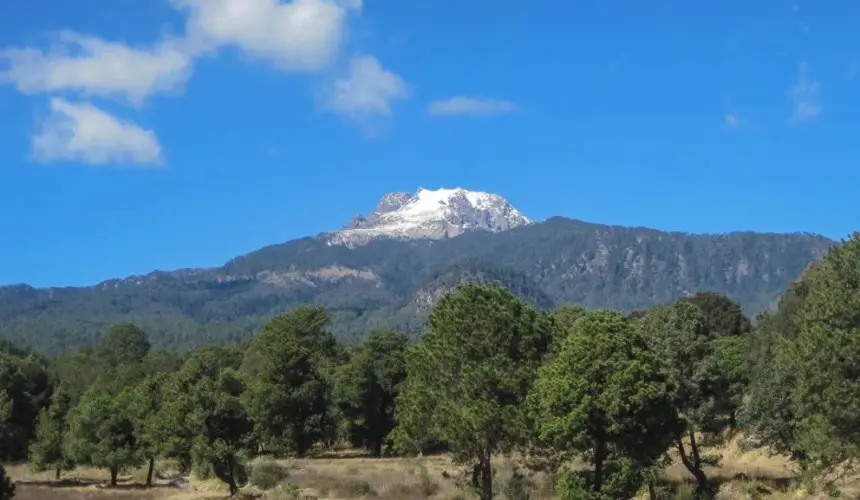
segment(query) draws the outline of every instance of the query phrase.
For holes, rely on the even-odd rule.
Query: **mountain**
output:
[[[462,188],[429,190],[420,187],[414,196],[402,192],[386,194],[378,204],[374,212],[366,216],[357,216],[343,230],[327,234],[327,243],[355,247],[380,238],[389,238],[405,240],[416,239],[439,239],[458,236],[466,232],[478,230],[496,232],[503,231],[530,224],[532,222],[499,195],[483,192],[468,191]]]
[[[342,340],[358,339],[374,328],[391,327],[417,336],[435,300],[464,280],[501,283],[517,295],[545,309],[564,303],[578,303],[590,308],[611,307],[627,311],[648,307],[699,291],[721,291],[740,303],[749,315],[770,307],[809,264],[820,258],[834,242],[815,234],[767,234],[747,232],[705,235],[596,224],[558,217],[533,223],[496,195],[459,190],[419,191],[414,195],[399,193],[386,195],[372,214],[342,230],[273,245],[234,259],[219,267],[160,272],[103,282],[91,287],[38,289],[23,285],[0,287],[0,338],[51,352],[92,343],[112,323],[131,320],[147,330],[154,345],[171,349],[238,341],[252,334],[267,318],[282,310],[307,303],[326,307],[331,312],[331,330]]]

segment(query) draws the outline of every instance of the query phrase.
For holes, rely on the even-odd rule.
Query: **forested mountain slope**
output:
[[[742,305],[748,314],[769,308],[794,279],[835,242],[813,234],[768,234],[741,232],[722,235],[700,235],[595,224],[564,218],[555,218],[501,232],[477,231],[435,240],[378,239],[357,247],[330,244],[325,235],[274,245],[234,259],[217,268],[161,272],[104,282],[92,287],[35,289],[24,285],[0,287],[0,338],[51,352],[93,342],[109,324],[133,320],[146,330],[156,347],[183,348],[206,343],[222,343],[245,338],[272,314],[304,302],[327,307],[333,316],[332,331],[342,339],[360,338],[376,327],[393,327],[416,336],[433,301],[461,280],[499,281],[518,295],[545,307],[566,303],[631,310],[666,302],[705,289],[724,293]]]

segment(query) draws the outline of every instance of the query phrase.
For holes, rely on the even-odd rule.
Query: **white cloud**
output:
[[[90,165],[119,164],[158,165],[162,164],[162,152],[161,147],[154,133],[137,125],[117,118],[89,103],[72,103],[60,98],[55,98],[50,101],[51,112],[31,142],[33,156],[36,161],[47,163],[60,160],[74,161]]]
[[[514,111],[517,106],[512,102],[503,100],[482,98],[476,98],[460,96],[456,96],[449,99],[432,102],[428,106],[428,113],[433,116],[452,116],[456,115],[481,116],[502,114]]]
[[[402,78],[394,73],[384,69],[376,58],[372,56],[353,56],[350,62],[349,73],[346,78],[335,81],[324,97],[328,108],[349,118],[359,120],[374,115],[390,115],[392,101],[405,99],[410,95],[406,84]]]
[[[187,37],[201,50],[212,50],[224,45],[236,47],[249,57],[266,60],[281,69],[301,71],[318,71],[328,66],[337,53],[346,34],[347,18],[350,10],[358,10],[362,7],[361,0],[294,0],[288,4],[274,0],[171,0],[174,6],[190,12],[187,24]]]
[[[810,80],[808,66],[806,62],[799,64],[799,72],[798,81],[796,85],[792,87],[791,94],[793,101],[793,112],[790,121],[792,123],[797,124],[816,119],[820,115],[822,108],[819,96],[820,86],[820,82]]]
[[[70,160],[94,165],[107,163],[158,164],[162,162],[161,148],[153,132],[117,118],[87,102],[70,102],[57,96],[70,96],[87,100],[94,97],[117,99],[134,107],[141,107],[152,94],[181,90],[193,72],[195,60],[224,48],[233,48],[249,59],[260,60],[281,71],[322,72],[333,66],[347,37],[350,15],[361,12],[363,0],[170,0],[171,6],[186,15],[185,33],[178,37],[162,37],[148,46],[135,46],[69,31],[59,31],[46,47],[0,47],[0,84],[14,85],[22,95],[49,94],[52,98],[50,115],[32,141],[33,157],[39,161]],[[370,55],[351,58],[348,75],[332,84],[326,95],[325,107],[359,121],[372,115],[390,115],[393,100],[408,98],[409,92],[403,79],[382,67],[376,58]]]
[[[738,127],[740,122],[738,116],[734,113],[729,113],[725,115],[725,124],[727,128],[734,129]]]
[[[148,96],[155,92],[173,90],[183,85],[192,72],[192,59],[176,41],[165,41],[150,49],[140,49],[68,31],[59,33],[56,45],[47,51],[31,48],[14,48],[0,49],[0,63],[5,62],[8,69],[0,71],[0,82],[13,83],[20,92],[27,94],[66,92],[79,92],[89,95],[120,97],[138,105]]]
[[[746,117],[739,114],[733,111],[724,115],[724,122],[725,126],[728,130],[737,131],[758,132],[760,127]]]
[[[249,57],[265,60],[279,69],[311,72],[325,69],[331,64],[346,36],[348,13],[361,10],[362,0],[294,0],[288,4],[276,0],[170,0],[175,8],[188,12],[185,38],[160,40],[151,47],[132,47],[125,44],[69,31],[60,32],[54,44],[47,50],[29,47],[0,48],[0,83],[12,83],[24,94],[79,92],[87,96],[120,97],[137,106],[153,93],[180,89],[191,75],[195,58],[206,52],[214,51],[224,46],[236,47]]]

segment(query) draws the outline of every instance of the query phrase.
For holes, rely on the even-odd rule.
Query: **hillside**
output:
[[[748,314],[766,309],[810,263],[820,258],[834,242],[812,234],[763,234],[743,232],[720,235],[700,235],[595,224],[564,218],[556,218],[503,231],[471,231],[437,240],[377,238],[358,246],[332,244],[327,234],[274,245],[234,259],[217,268],[162,272],[104,282],[92,287],[35,289],[24,285],[0,287],[0,338],[52,352],[93,342],[108,325],[122,320],[137,322],[149,332],[155,346],[175,349],[207,343],[233,342],[246,337],[273,313],[303,303],[322,305],[332,311],[332,331],[343,340],[359,338],[373,328],[388,326],[416,335],[433,300],[461,280],[498,281],[544,308],[565,303],[632,310],[671,300],[688,293],[705,290],[723,292],[743,305]]]

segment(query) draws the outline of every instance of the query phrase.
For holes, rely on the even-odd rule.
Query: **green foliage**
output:
[[[231,360],[219,355],[219,350],[203,349],[191,354],[178,372],[164,379],[161,406],[160,410],[147,426],[162,456],[177,460],[182,470],[201,469],[213,474],[229,486],[232,494],[236,493],[244,477],[244,460],[253,426],[241,399],[246,387],[243,377],[233,368],[225,365]]]
[[[156,274],[131,287],[124,282],[91,290],[57,289],[48,303],[40,291],[0,287],[0,333],[22,330],[51,350],[96,341],[94,331],[115,323],[94,349],[82,348],[50,360],[0,340],[0,452],[5,460],[28,456],[36,469],[61,471],[75,462],[108,469],[114,485],[121,470],[149,462],[149,485],[156,459],[174,459],[182,470],[220,478],[234,494],[248,478],[274,496],[298,497],[298,490],[284,483],[285,471],[266,461],[246,471],[245,464],[262,454],[303,454],[343,437],[380,455],[387,445],[408,452],[445,448],[471,470],[464,477],[483,500],[498,496],[523,500],[533,496],[534,484],[521,472],[497,474],[492,461],[501,454],[525,450],[531,459],[548,457],[561,499],[627,499],[659,473],[671,444],[702,484],[709,457],[702,455],[696,441],[703,431],[709,439],[734,425],[736,410],[749,438],[796,454],[810,485],[823,490],[833,485],[828,472],[843,460],[859,458],[860,370],[860,235],[829,254],[783,296],[775,313],[761,315],[754,333],[739,304],[772,300],[777,276],[790,278],[797,263],[808,261],[822,242],[803,240],[806,248],[726,278],[735,260],[755,251],[786,252],[787,239],[762,243],[732,235],[700,247],[697,239],[667,245],[647,233],[606,233],[599,244],[585,237],[596,229],[584,224],[571,233],[551,220],[529,247],[499,235],[469,235],[440,242],[378,243],[359,249],[331,248],[306,240],[282,256],[278,247],[203,273]],[[635,314],[563,306],[549,311],[554,303],[611,304],[625,310],[668,301],[679,288],[694,289],[710,282],[715,290]],[[336,493],[344,498],[375,495],[367,481],[339,482]],[[181,354],[151,349],[144,328],[153,333],[153,345],[174,347],[235,342],[229,347],[208,345]],[[434,496],[440,486],[422,469],[421,484],[412,484],[411,494]],[[415,335],[427,319],[425,332],[417,346],[383,326],[404,325],[400,331]],[[591,470],[555,472],[572,456],[592,464]],[[95,322],[75,316],[102,299]],[[717,272],[697,272],[696,255],[701,254]],[[334,339],[362,337],[365,331],[374,332],[363,342],[345,346]],[[0,500],[11,485],[0,467]],[[39,327],[20,319],[41,310]],[[628,270],[675,268],[666,275]],[[253,338],[246,338],[263,320],[266,326]]]
[[[665,452],[679,431],[680,423],[673,397],[678,390],[659,357],[649,349],[645,339],[621,313],[603,310],[589,313],[577,320],[555,356],[542,367],[529,400],[539,440],[565,457],[578,456],[592,464],[594,469],[583,473],[567,472],[561,480],[559,489],[563,498],[630,498],[638,489],[648,470]]]
[[[268,247],[234,259],[219,268],[156,273],[86,288],[38,289],[25,286],[0,287],[0,337],[53,354],[95,343],[106,328],[115,323],[133,323],[148,332],[153,346],[173,350],[216,344],[227,345],[246,339],[280,311],[311,303],[326,307],[331,315],[330,330],[341,340],[358,340],[374,329],[390,328],[417,338],[429,310],[411,298],[470,280],[501,283],[516,295],[545,309],[555,304],[580,304],[588,308],[611,307],[627,312],[677,300],[679,290],[712,290],[729,295],[750,313],[765,309],[809,263],[818,259],[833,242],[819,236],[736,233],[725,235],[695,235],[601,225],[557,217],[513,232],[492,233],[476,232],[441,241],[423,242],[378,241],[355,249],[327,245],[323,239],[306,238]],[[358,274],[338,279],[325,271],[344,268]]]
[[[191,449],[192,460],[196,463],[209,464],[213,473],[230,487],[231,495],[235,495],[244,478],[244,455],[247,448],[247,441],[253,429],[253,425],[240,398],[246,386],[239,373],[229,368],[224,370],[214,379],[201,379],[194,387],[195,393],[192,397],[191,413],[186,416],[186,423],[196,427]]]
[[[395,412],[395,402],[399,385],[406,377],[405,354],[409,339],[403,335],[386,331],[375,331],[353,351],[348,361],[337,370],[334,386],[334,398],[345,420],[347,435],[354,446],[367,448],[376,456],[380,456],[389,435],[396,425]]]
[[[335,424],[331,411],[329,381],[326,375],[332,371],[331,358],[334,354],[334,340],[324,328],[328,317],[324,309],[304,307],[274,318],[253,341],[248,353],[256,353],[255,369],[245,399],[250,415],[254,422],[256,438],[263,448],[274,453],[293,453],[304,455],[315,444],[331,436],[335,430]]]
[[[129,386],[118,396],[121,402],[133,424],[135,437],[142,456],[150,462],[146,480],[147,487],[152,484],[154,463],[155,459],[168,454],[168,444],[171,440],[172,430],[165,424],[163,411],[166,385],[170,375],[162,373],[144,379],[135,385]]]
[[[562,305],[552,311],[551,316],[553,323],[553,335],[554,337],[551,350],[555,351],[560,348],[573,326],[576,320],[583,316],[586,312],[584,308],[574,305]]]
[[[714,391],[714,401],[721,406],[714,411],[728,418],[728,424],[733,430],[737,427],[736,414],[742,403],[742,400],[750,382],[750,374],[754,360],[748,356],[753,345],[752,324],[739,305],[724,294],[712,292],[702,292],[681,301],[691,303],[699,308],[704,329],[714,341],[712,357],[709,361],[712,378],[710,390]]]
[[[9,420],[12,415],[12,406],[13,402],[6,392],[0,386],[0,449],[7,445],[9,434]],[[15,495],[15,485],[7,475],[4,467],[0,463],[0,500],[11,500]]]
[[[762,314],[758,319],[754,345],[752,349],[753,366],[748,401],[740,415],[741,426],[746,429],[752,438],[777,452],[793,454],[799,458],[804,453],[795,446],[795,437],[798,431],[798,421],[792,400],[792,391],[796,384],[796,371],[792,357],[792,346],[798,335],[798,312],[808,294],[808,285],[804,280],[792,285],[780,300],[777,311],[773,314]]]
[[[286,480],[289,476],[287,469],[276,462],[268,460],[261,460],[252,464],[249,479],[250,483],[264,490],[269,490],[274,488]]]
[[[65,442],[65,454],[77,463],[108,469],[112,486],[116,486],[118,473],[123,470],[140,465],[142,461],[141,451],[135,434],[134,424],[124,407],[117,398],[107,392],[98,385],[93,385],[83,396],[80,402],[68,414],[69,427]]]
[[[36,428],[35,424],[39,411],[48,404],[52,385],[46,366],[46,361],[38,356],[24,352],[20,354],[7,354],[0,351],[0,394],[5,393],[8,416],[4,425],[5,429],[4,446],[0,447],[0,460],[17,460],[26,459],[28,445],[35,435]]]
[[[29,445],[29,456],[30,462],[34,469],[38,471],[55,470],[57,479],[63,470],[70,470],[75,466],[74,461],[67,454],[63,446],[68,428],[67,418],[71,407],[71,398],[61,387],[53,394],[50,406],[41,410],[37,418],[35,440]]]
[[[719,438],[723,430],[733,424],[735,410],[741,402],[746,385],[748,339],[740,310],[724,297],[713,294],[703,294],[688,300],[684,300],[672,305],[653,308],[636,321],[636,325],[653,350],[661,359],[667,374],[675,387],[674,403],[685,423],[686,438],[682,439],[682,434],[676,435],[675,444],[683,465],[696,477],[700,493],[708,489],[708,480],[704,469],[705,465],[713,465],[717,457],[704,456],[700,450],[697,433],[703,433],[711,439]],[[730,319],[719,319],[720,314],[730,314]]]
[[[105,335],[99,340],[94,353],[97,360],[109,367],[117,367],[121,365],[137,363],[143,360],[150,350],[150,343],[146,333],[138,327],[130,323],[119,323],[111,327]]]
[[[509,451],[527,438],[527,418],[524,401],[538,367],[552,340],[551,321],[498,285],[481,286],[467,283],[460,286],[457,291],[443,297],[430,315],[428,326],[419,344],[408,350],[406,356],[407,376],[397,400],[397,439],[402,449],[418,449],[435,441],[448,444],[457,461],[472,465],[472,483],[483,500],[492,498],[492,454]]]
[[[55,358],[52,364],[53,377],[61,381],[64,389],[71,399],[72,405],[76,404],[89,387],[104,374],[105,368],[90,348],[82,348],[67,352]]]
[[[733,337],[746,335],[752,328],[749,318],[744,314],[740,305],[732,300],[724,294],[709,291],[697,293],[691,297],[682,298],[681,302],[686,302],[696,305],[701,311],[705,330],[710,332],[717,337]]]
[[[826,470],[847,459],[860,458],[860,428],[857,424],[860,413],[860,304],[860,233],[856,233],[852,238],[833,250],[807,274],[808,294],[798,313],[798,329],[796,341],[784,346],[797,376],[792,396],[796,417],[800,423],[796,437],[798,445],[814,466]]]

